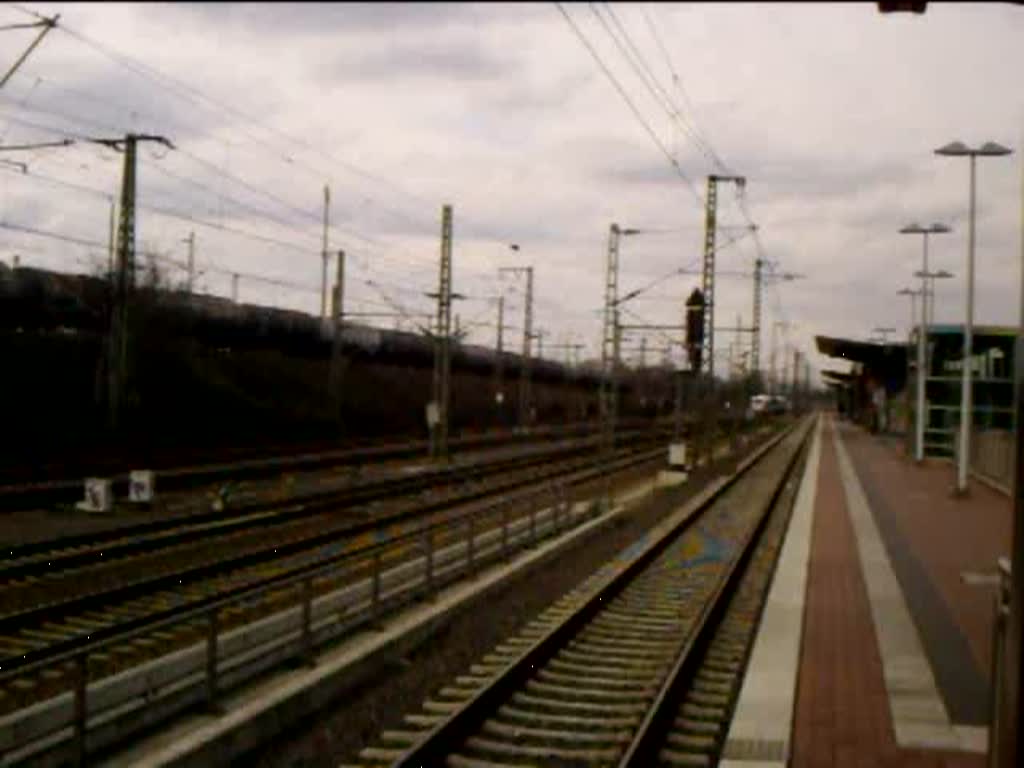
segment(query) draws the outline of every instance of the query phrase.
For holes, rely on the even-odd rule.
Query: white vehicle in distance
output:
[[[760,415],[777,415],[789,411],[790,407],[788,399],[777,395],[759,394],[751,397],[750,404],[748,411],[748,418],[752,419]]]

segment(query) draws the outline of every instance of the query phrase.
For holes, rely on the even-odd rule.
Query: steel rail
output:
[[[445,509],[457,503],[467,503],[514,490],[565,473],[566,466],[549,465],[539,474],[525,477],[521,475],[490,483],[484,487],[471,488],[456,495],[416,504],[413,509],[406,509],[338,530],[330,530],[289,543],[269,542],[263,547],[218,560],[158,575],[142,576],[137,580],[100,591],[73,596],[60,602],[41,605],[0,615],[0,634],[9,634],[26,626],[72,614],[101,609],[115,601],[125,601],[167,588],[184,586],[225,573],[308,552],[343,539],[348,539],[395,524],[412,522],[419,518]],[[589,461],[589,457],[568,459],[570,473],[579,463]]]
[[[648,768],[658,764],[658,753],[664,744],[665,736],[678,712],[678,695],[682,688],[693,676],[701,661],[702,649],[706,647],[728,606],[728,598],[736,589],[769,521],[772,511],[782,496],[794,471],[801,463],[807,452],[808,443],[806,435],[802,445],[791,458],[765,506],[754,529],[750,530],[741,545],[741,554],[733,560],[710,600],[704,606],[694,631],[690,634],[622,758],[618,763],[618,768]]]
[[[454,745],[460,745],[481,727],[484,721],[539,668],[549,661],[641,573],[728,490],[742,478],[774,448],[797,429],[804,429],[803,443],[809,433],[806,423],[798,423],[785,430],[760,448],[703,500],[695,512],[680,522],[656,541],[648,543],[643,552],[603,583],[596,586],[576,608],[528,647],[490,682],[429,731],[392,763],[391,768],[433,768],[443,766]]]
[[[277,473],[313,470],[371,462],[425,456],[427,444],[424,440],[396,443],[355,445],[336,450],[206,464],[188,465],[155,470],[158,487],[165,489],[185,490],[227,479],[263,477]],[[81,480],[58,480],[0,484],[0,510],[10,510],[17,504],[45,504],[76,501],[80,497],[82,486]],[[453,447],[472,449],[493,445],[526,443],[556,437],[577,437],[597,433],[597,427],[586,423],[576,423],[568,426],[550,426],[521,433],[503,432],[461,436],[452,440]],[[125,492],[128,486],[128,475],[118,470],[112,478],[114,491]],[[625,427],[641,427],[641,420],[631,420]],[[108,470],[93,473],[102,476]]]
[[[249,528],[256,524],[264,526],[312,516],[327,511],[335,511],[376,501],[409,495],[453,481],[466,482],[485,478],[490,475],[531,467],[560,456],[578,455],[590,447],[585,442],[544,449],[526,454],[435,469],[409,476],[380,478],[332,490],[308,492],[285,500],[259,500],[232,507],[226,512],[210,512],[122,527],[108,532],[79,535],[34,543],[7,549],[6,564],[0,564],[0,584],[6,581],[53,572],[54,568],[67,568],[98,563],[97,554],[102,553],[104,563],[123,556],[140,554],[169,547],[212,534],[222,534]],[[353,524],[350,531],[339,532],[355,535],[380,521],[376,520]],[[645,437],[631,434],[632,439]]]
[[[74,637],[4,660],[0,676],[0,685],[21,676],[101,651],[104,647],[125,642],[166,627],[208,617],[210,613],[270,589],[292,586],[309,578],[316,578],[345,562],[373,556],[375,552],[382,552],[398,543],[419,540],[426,532],[455,528],[473,515],[481,514],[480,509],[458,512],[445,520],[424,524],[413,530],[394,535],[385,541],[369,544],[325,558],[316,563],[306,564],[252,583],[232,588],[214,596],[197,599],[188,606],[170,608],[135,619],[131,619],[88,633],[85,638]],[[660,448],[647,454],[620,458],[617,463],[628,466],[653,460],[664,450]],[[503,499],[494,503],[493,508],[524,501],[536,495],[537,491],[531,490],[514,499]],[[584,471],[588,476],[595,477],[609,471],[607,465]]]

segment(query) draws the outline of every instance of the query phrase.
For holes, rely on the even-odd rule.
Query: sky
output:
[[[471,343],[495,344],[498,295],[505,295],[505,348],[521,346],[525,281],[499,268],[534,267],[534,325],[543,331],[544,358],[565,359],[569,345],[583,344],[578,358],[598,357],[609,225],[641,230],[621,240],[619,292],[652,286],[622,307],[626,325],[678,325],[686,296],[699,284],[707,174],[728,172],[747,178],[741,197],[734,183],[719,183],[715,340],[718,372],[749,349],[751,324],[754,260],[767,260],[760,367],[768,369],[775,336],[779,367],[798,348],[815,371],[844,365],[816,354],[815,334],[867,339],[879,328],[892,328],[889,338],[907,338],[911,308],[897,290],[914,286],[922,255],[921,238],[897,233],[909,221],[949,223],[954,232],[932,238],[929,267],[955,274],[936,285],[935,322],[964,321],[969,163],[932,152],[952,140],[1024,149],[1024,7],[1011,4],[929,4],[925,15],[879,13],[876,4],[231,4],[38,4],[0,6],[0,27],[60,13],[60,21],[0,91],[0,147],[76,138],[74,146],[0,152],[0,262],[93,273],[106,263],[110,208],[121,182],[123,155],[83,138],[115,138],[130,132],[165,136],[175,147],[139,143],[137,249],[158,255],[169,280],[182,282],[190,232],[194,232],[198,291],[229,297],[237,271],[239,301],[319,313],[324,185],[330,185],[328,249],[346,251],[346,312],[364,323],[412,329],[435,309],[442,204],[452,204],[455,312]],[[976,324],[1016,324],[1020,313],[1024,171],[1018,153],[978,161]],[[662,358],[672,331],[626,331],[624,357],[635,362],[643,342],[649,363]],[[0,29],[0,71],[12,66],[38,31]]]

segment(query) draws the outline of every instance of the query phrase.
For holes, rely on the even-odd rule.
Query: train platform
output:
[[[827,413],[819,423],[723,754],[725,768],[860,766],[982,767],[986,765],[993,613],[997,558],[1009,554],[1011,499],[976,481],[965,498],[953,497],[954,466],[942,459],[915,464],[895,441],[880,439]]]

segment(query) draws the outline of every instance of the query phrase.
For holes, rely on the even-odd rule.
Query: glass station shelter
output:
[[[960,419],[962,364],[963,326],[932,324],[929,329],[929,346],[926,353],[925,400],[926,404],[925,453],[934,456],[954,456]],[[1010,433],[1013,428],[1013,390],[1014,346],[1018,330],[1015,326],[974,326],[973,331],[972,350],[973,382],[973,426],[976,433],[995,431]],[[915,423],[917,375],[917,327],[912,334],[908,351],[907,403],[910,410],[910,424]]]

